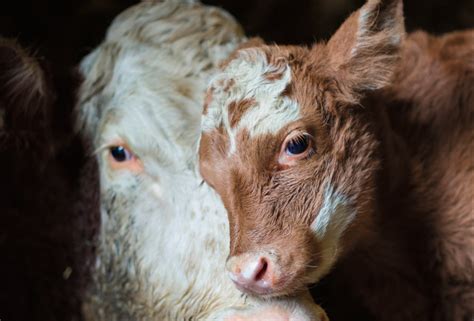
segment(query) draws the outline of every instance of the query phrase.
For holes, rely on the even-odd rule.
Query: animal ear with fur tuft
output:
[[[389,84],[400,57],[399,50],[405,35],[403,12],[403,4],[401,0],[391,0],[387,1],[377,0],[369,0],[366,4],[348,18],[328,42],[328,51],[330,62],[341,81],[351,84],[349,89],[355,95],[350,98],[357,102],[359,93],[369,90],[379,89]]]

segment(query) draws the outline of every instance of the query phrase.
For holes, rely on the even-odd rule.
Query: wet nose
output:
[[[231,279],[241,291],[259,295],[272,293],[275,277],[274,273],[275,271],[275,265],[270,256],[258,254],[242,254],[242,255],[230,257],[227,263],[227,268]]]

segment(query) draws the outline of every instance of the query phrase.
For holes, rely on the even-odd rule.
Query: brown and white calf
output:
[[[356,298],[376,320],[470,320],[473,311],[474,285],[473,263],[474,217],[472,208],[474,169],[473,145],[474,131],[474,31],[457,32],[436,38],[419,31],[405,38],[402,1],[369,0],[362,8],[350,16],[328,42],[306,47],[265,45],[256,41],[244,45],[227,60],[210,84],[204,106],[200,147],[200,169],[204,178],[220,195],[227,210],[230,223],[230,254],[226,266],[236,286],[250,294],[268,297],[293,294],[307,285],[318,281],[332,270],[331,279],[340,287],[336,289],[340,308],[346,297]]]
[[[289,298],[266,301],[247,297],[235,288],[228,278],[224,267],[229,241],[227,215],[217,194],[202,180],[197,169],[197,144],[199,137],[202,104],[208,79],[216,69],[219,61],[228,56],[244,38],[240,28],[233,18],[222,10],[187,1],[143,1],[117,17],[108,31],[105,41],[80,64],[85,81],[79,92],[78,127],[98,159],[100,180],[101,225],[98,242],[98,256],[93,272],[93,278],[84,307],[86,320],[237,320],[314,321],[325,320],[324,312],[312,302],[308,292]]]

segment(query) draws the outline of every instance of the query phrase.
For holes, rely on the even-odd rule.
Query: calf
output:
[[[369,0],[361,9],[350,16],[326,44],[316,44],[311,48],[291,46],[270,46],[252,43],[235,52],[210,83],[204,108],[199,156],[201,175],[219,193],[227,210],[230,223],[230,254],[226,267],[238,288],[250,294],[267,297],[293,294],[310,283],[317,282],[334,268],[331,278],[340,286],[337,299],[343,302],[346,292],[358,299],[376,320],[471,320],[474,290],[472,245],[474,217],[472,212],[473,180],[474,32],[466,31],[435,38],[419,32],[405,38],[401,0]]]
[[[196,168],[197,146],[200,130],[201,105],[208,77],[217,67],[217,62],[224,58],[244,39],[240,28],[228,14],[218,9],[182,1],[168,1],[160,2],[144,1],[118,16],[108,31],[106,40],[80,64],[84,82],[80,90],[77,111],[78,127],[91,151],[97,156],[100,179],[101,228],[97,244],[98,257],[93,272],[93,279],[84,306],[86,320],[325,320],[324,312],[312,302],[307,291],[295,298],[267,301],[249,298],[236,289],[226,275],[224,265],[228,247],[228,225],[226,213],[217,195],[201,179]]]

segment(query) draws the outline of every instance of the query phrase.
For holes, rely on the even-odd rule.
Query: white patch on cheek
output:
[[[349,199],[343,195],[335,191],[333,187],[328,184],[325,188],[323,204],[315,220],[311,225],[311,228],[314,232],[316,237],[320,243],[322,248],[321,253],[321,263],[311,276],[314,283],[329,271],[338,257],[339,247],[339,240],[349,225],[354,219],[356,215],[355,211],[350,205]]]
[[[355,217],[355,213],[349,205],[349,200],[344,196],[339,193],[334,191],[333,187],[328,185],[325,189],[324,194],[324,198],[322,207],[319,212],[311,227],[318,238],[325,238],[329,233],[339,238],[341,234],[345,231],[348,225],[352,222]]]

